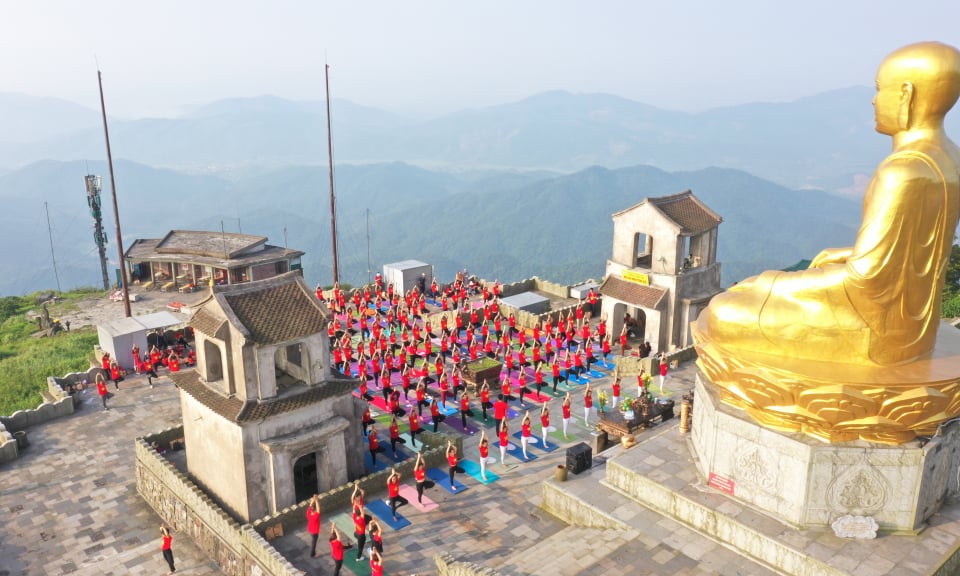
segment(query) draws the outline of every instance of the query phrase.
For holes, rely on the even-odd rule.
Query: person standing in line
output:
[[[462,427],[466,430],[467,426],[467,416],[471,416],[475,415],[470,407],[469,396],[468,392],[464,390],[460,398],[460,411]]]
[[[591,385],[587,383],[584,393],[584,425],[589,428],[589,419],[591,414],[593,410],[593,401]]]
[[[371,572],[371,576],[383,576],[383,562],[381,554],[375,549],[372,549],[371,552],[370,564]]]
[[[485,481],[487,481],[486,470],[486,465],[495,463],[496,462],[495,458],[489,458],[489,443],[485,434],[485,430],[481,430],[481,435],[479,445],[480,464],[481,472],[481,478]]]
[[[411,440],[411,446],[416,449],[416,435],[424,431],[420,428],[419,416],[412,410],[408,413],[409,425],[409,433]]]
[[[408,502],[404,497],[400,496],[400,480],[401,476],[396,470],[396,468],[392,468],[391,473],[387,480],[388,494],[392,514],[394,521],[398,520],[396,513],[397,507],[407,504]]]
[[[331,531],[329,539],[331,550],[331,556],[335,563],[335,567],[334,576],[339,576],[343,563],[345,548],[335,524],[336,523],[331,523]]]
[[[416,461],[414,467],[414,475],[416,483],[416,487],[418,496],[418,503],[422,505],[422,498],[426,480],[426,469],[422,454],[418,452]]]
[[[564,439],[568,439],[568,427],[571,417],[572,400],[569,392],[567,392],[562,405],[562,424]]]
[[[372,460],[372,467],[376,468],[376,454],[385,450],[379,445],[378,435],[375,426],[371,425],[368,436],[368,445]]]
[[[621,391],[621,380],[619,376],[617,376],[612,386],[612,405],[614,409],[618,409],[619,407]]]
[[[161,543],[162,555],[165,561],[167,562],[169,569],[168,575],[173,575],[176,571],[174,561],[174,557],[172,549],[172,541],[173,537],[168,528],[165,524],[161,524]]]
[[[660,370],[659,391],[662,396],[663,392],[663,388],[666,378],[667,380],[668,367],[667,358],[665,353],[662,353],[660,357]]]
[[[528,410],[525,414],[521,424],[521,443],[524,460],[529,460],[529,457],[527,453],[527,447],[530,442],[535,442],[535,440],[532,436],[531,425],[531,418]]]
[[[354,535],[356,540],[357,550],[356,560],[359,561],[363,556],[363,550],[366,540],[367,523],[370,517],[365,512],[364,507],[354,504],[353,508],[352,517],[354,523],[355,531]]]
[[[489,385],[487,381],[485,380],[481,388],[480,393],[482,413],[484,422],[487,422],[487,410],[493,408],[493,405],[490,401],[490,394]]]
[[[499,444],[501,459],[501,466],[505,468],[505,457],[509,443],[509,432],[507,422],[505,419],[500,424],[498,433],[499,435]]]
[[[309,503],[306,510],[307,530],[311,537],[311,559],[317,556],[316,551],[316,547],[319,535],[321,521],[319,500],[317,494],[314,494]]]
[[[508,406],[503,394],[499,394],[497,401],[493,404],[496,428],[499,432],[503,422],[505,422],[508,414]]]
[[[546,402],[542,405],[540,417],[542,430],[543,445],[544,449],[548,449],[547,437],[549,432],[555,431],[556,429],[550,425],[550,412]]]
[[[372,550],[380,554],[384,553],[383,552],[382,528],[376,518],[372,518],[368,529],[371,540],[371,544]]]
[[[437,434],[439,424],[445,420],[445,415],[441,414],[439,407],[439,403],[436,397],[432,397],[430,404],[431,419],[433,427],[433,432]]]
[[[449,466],[449,478],[451,490],[455,492],[457,489],[455,483],[455,473],[464,471],[458,464],[458,460],[457,449],[453,442],[448,440],[448,445],[446,451],[446,455]]]
[[[103,375],[99,372],[96,376],[96,380],[97,390],[99,395],[102,402],[102,410],[109,410],[109,407],[107,405],[107,399],[108,391]]]

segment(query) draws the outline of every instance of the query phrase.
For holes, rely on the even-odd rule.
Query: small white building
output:
[[[691,345],[690,324],[715,294],[721,292],[720,263],[716,261],[718,229],[723,219],[688,191],[673,195],[646,199],[634,206],[613,214],[614,228],[612,257],[607,263],[605,279],[599,290],[602,295],[602,313],[607,318],[609,331],[616,338],[621,332],[625,314],[629,313],[635,322],[636,337],[651,342],[653,353],[666,352]]]
[[[423,276],[425,280],[425,288],[429,289],[433,279],[433,266],[416,260],[406,260],[403,261],[384,265],[383,270],[384,284],[388,285],[392,283],[397,291],[404,294],[413,288],[418,286],[419,279]]]
[[[122,368],[131,371],[135,368],[131,354],[132,348],[136,344],[143,354],[149,351],[148,334],[156,330],[162,330],[182,324],[186,321],[186,317],[181,317],[166,310],[154,313],[117,319],[97,326],[99,341],[99,347],[110,355]]]

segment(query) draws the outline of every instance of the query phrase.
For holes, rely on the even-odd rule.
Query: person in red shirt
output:
[[[383,551],[382,528],[376,518],[372,518],[369,525],[368,530],[371,540],[372,550],[381,555]]]
[[[416,487],[418,495],[418,503],[422,504],[422,497],[426,482],[426,468],[422,457],[422,453],[418,452],[416,461],[414,465],[414,476],[416,483]]]
[[[422,407],[428,405],[429,403],[426,398],[425,384],[423,380],[421,379],[417,386],[416,391],[417,408],[418,416],[422,416]]]
[[[616,409],[619,405],[621,389],[621,380],[618,376],[614,382],[612,386],[612,406]]]
[[[368,432],[368,427],[375,422],[374,421],[369,406],[366,406],[361,420],[363,431],[364,436],[367,436]]]
[[[486,465],[495,463],[497,461],[493,458],[489,457],[489,442],[486,436],[485,430],[481,430],[481,435],[478,448],[480,457],[481,478],[485,481],[487,480],[486,473]]]
[[[627,341],[628,336],[627,333],[628,329],[626,323],[623,328],[619,337],[620,349],[620,355],[625,357],[626,353]]]
[[[460,412],[462,425],[465,430],[467,426],[466,420],[467,416],[473,416],[473,412],[470,408],[470,401],[468,392],[464,391],[460,398]]]
[[[109,407],[107,405],[107,400],[108,390],[104,379],[102,375],[98,373],[96,376],[96,380],[97,390],[99,395],[102,402],[103,410],[109,410]]]
[[[529,460],[529,457],[527,453],[527,445],[536,440],[532,437],[531,426],[531,420],[529,412],[528,410],[524,416],[521,426],[521,444],[524,460]]]
[[[660,389],[659,391],[662,396],[663,390],[664,383],[667,378],[668,369],[667,360],[665,353],[661,353],[659,361],[660,371],[659,387]]]
[[[408,502],[404,497],[400,496],[400,481],[401,475],[393,468],[387,480],[388,495],[390,503],[391,511],[394,520],[397,521],[398,519],[396,511],[399,506],[407,504]]]
[[[589,419],[591,414],[593,410],[593,405],[592,390],[590,384],[587,384],[584,393],[584,425],[589,428]]]
[[[549,432],[555,431],[556,429],[550,425],[550,412],[546,402],[542,405],[540,417],[543,442],[544,449],[548,449],[547,437]]]
[[[367,524],[371,517],[366,513],[362,505],[359,506],[355,504],[353,507],[352,517],[355,530],[354,535],[356,540],[357,550],[356,560],[358,561],[362,558],[364,545],[366,541],[366,536]]]
[[[458,471],[462,473],[465,471],[458,464],[457,448],[452,441],[448,440],[448,445],[446,451],[446,455],[449,466],[449,478],[451,490],[456,491],[457,489],[455,483],[455,475]]]
[[[499,444],[501,459],[501,466],[505,467],[505,457],[509,443],[509,432],[507,422],[508,421],[504,420],[498,424]]]
[[[405,444],[405,440],[399,436],[399,427],[396,414],[394,415],[389,428],[391,448],[394,459],[398,458],[396,449],[397,444]]]
[[[493,408],[493,405],[490,401],[490,395],[489,384],[485,380],[481,387],[480,396],[483,419],[485,423],[487,420],[487,410]]]
[[[503,394],[499,394],[497,400],[493,405],[496,428],[498,431],[508,415],[508,405],[504,398]]]
[[[568,438],[567,432],[569,423],[571,418],[571,409],[572,403],[569,391],[565,396],[564,400],[562,404],[562,423],[564,439]]]
[[[311,538],[311,558],[317,557],[316,550],[316,546],[319,535],[321,522],[320,507],[318,495],[314,494],[309,503],[306,510],[307,527],[307,531]]]
[[[116,361],[111,361],[109,367],[109,371],[111,380],[115,383],[116,390],[119,390],[119,381],[123,380],[121,368]]]
[[[180,368],[180,357],[172,350],[171,350],[167,360],[167,365],[170,372],[178,372]]]
[[[412,447],[416,448],[416,435],[423,432],[420,427],[419,416],[411,410],[408,416],[409,426],[409,434],[411,439],[411,443]]]
[[[439,403],[436,397],[431,398],[430,406],[431,418],[433,426],[433,432],[437,434],[439,424],[445,419],[445,415],[441,414],[439,407]]]
[[[111,363],[111,357],[109,353],[104,353],[101,359],[101,366],[104,372],[109,372]]]
[[[381,554],[374,548],[371,552],[370,564],[371,572],[371,576],[383,576],[383,563]]]
[[[343,563],[345,547],[335,524],[331,522],[331,531],[329,539],[331,550],[331,556],[335,563],[335,567],[334,576],[339,576]]]
[[[369,452],[370,450],[372,461],[372,466],[376,468],[376,457],[377,453],[383,452],[384,448],[380,446],[376,429],[374,425],[371,425],[368,436]]]
[[[173,538],[169,530],[165,524],[161,524],[161,545],[162,555],[165,561],[167,562],[169,569],[168,575],[173,575],[176,571],[174,561],[174,557],[172,549],[172,540]]]

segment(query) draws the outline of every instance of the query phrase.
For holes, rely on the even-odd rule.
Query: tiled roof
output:
[[[625,280],[616,276],[610,275],[604,281],[598,290],[601,294],[626,303],[650,309],[656,309],[660,302],[667,292],[665,289],[651,286],[646,286],[638,283]]]
[[[219,338],[218,333],[227,320],[219,318],[205,308],[200,308],[191,318],[189,324],[191,327],[209,337]]]
[[[227,304],[240,322],[250,334],[254,341],[260,344],[274,344],[323,332],[326,328],[328,317],[316,299],[307,293],[298,276],[294,276],[292,281],[281,283],[268,280],[260,287],[245,285],[245,289],[234,291],[224,290],[223,295]]]
[[[202,382],[195,368],[169,373],[169,378],[183,391],[199,402],[227,420],[235,421],[243,408],[244,402],[238,398],[225,396]]]
[[[674,195],[649,199],[650,203],[658,208],[669,218],[681,227],[682,233],[697,234],[715,228],[722,222],[722,218],[708,208],[688,190]]]
[[[236,397],[227,397],[201,381],[195,368],[169,374],[170,378],[186,393],[202,404],[229,421],[240,423],[255,421],[298,409],[330,398],[352,393],[357,384],[354,379],[339,379],[331,380],[273,400],[259,402],[252,400],[245,403]]]
[[[330,380],[315,386],[311,386],[303,391],[279,398],[262,402],[248,401],[237,418],[237,422],[255,421],[298,409],[330,398],[352,393],[358,384],[356,380],[350,379],[343,380]]]

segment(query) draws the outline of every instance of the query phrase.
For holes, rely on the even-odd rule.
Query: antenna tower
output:
[[[86,175],[84,179],[87,193],[87,200],[94,223],[94,240],[98,250],[102,274],[103,290],[109,290],[110,284],[108,273],[106,249],[108,238],[104,230],[102,219],[102,206],[101,201],[102,177],[95,175]]]

